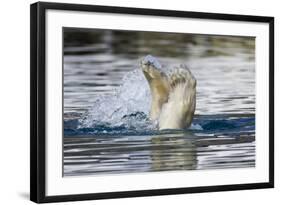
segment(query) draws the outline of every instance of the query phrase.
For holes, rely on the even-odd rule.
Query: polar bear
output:
[[[151,103],[150,114],[150,119],[158,123],[159,130],[168,129],[181,129],[186,128],[190,126],[194,115],[196,104],[196,80],[188,68],[184,65],[174,68],[171,72],[167,74],[161,69],[161,65],[154,56],[149,55],[144,58],[140,61],[140,66],[145,77],[149,85],[152,99]]]

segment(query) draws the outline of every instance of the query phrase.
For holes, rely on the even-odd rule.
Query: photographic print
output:
[[[191,33],[179,33],[81,28],[75,28],[63,27],[63,102],[63,173],[64,177],[75,176],[117,174],[153,172],[220,169],[255,168],[255,98],[256,94],[255,85],[255,36],[206,35]]]
[[[30,30],[30,199],[38,203],[148,196],[268,188],[274,188],[274,17],[136,8],[93,5],[38,2],[31,5]]]

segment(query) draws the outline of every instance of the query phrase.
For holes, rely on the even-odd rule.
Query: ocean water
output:
[[[247,168],[255,166],[255,39],[251,37],[239,37],[177,34],[167,33],[96,30],[64,29],[64,148],[63,167],[65,176],[74,176],[100,174],[112,174],[155,171],[234,168]],[[170,69],[180,64],[186,64],[197,79],[197,99],[195,116],[191,127],[183,130],[170,130],[158,131],[148,117],[150,102],[150,94],[148,85],[139,67],[140,59],[149,54],[155,56],[165,69]]]

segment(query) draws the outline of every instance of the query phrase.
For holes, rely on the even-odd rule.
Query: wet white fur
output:
[[[189,70],[187,70],[180,68],[176,68],[172,74],[170,78],[174,78],[174,80],[170,80],[173,82],[169,93],[169,97],[167,103],[163,104],[159,118],[159,129],[181,129],[186,128],[190,126],[194,115],[196,104],[196,81]]]
[[[186,128],[190,126],[194,115],[196,104],[196,80],[188,68],[184,65],[182,65],[178,68],[174,68],[170,74],[166,74],[160,70],[158,65],[159,63],[154,57],[150,56],[145,58],[141,62],[141,67],[144,74],[149,84],[151,93],[152,100],[150,112],[150,118],[153,120],[158,122],[158,126],[160,130],[167,129],[181,129]]]

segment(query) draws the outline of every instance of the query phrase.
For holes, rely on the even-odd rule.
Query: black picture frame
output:
[[[31,5],[30,10],[30,199],[35,202],[40,203],[85,200],[91,200],[115,198],[161,195],[180,194],[204,192],[239,190],[251,189],[270,188],[274,188],[274,18],[272,17],[210,13],[164,10],[137,8],[114,7],[106,6],[89,5],[56,3],[39,2]],[[46,70],[45,48],[46,28],[46,12],[48,9],[59,10],[110,13],[118,13],[134,15],[145,15],[165,17],[175,17],[201,19],[210,19],[236,21],[259,22],[265,23],[269,25],[269,114],[269,181],[260,183],[238,184],[234,184],[215,186],[194,187],[182,188],[177,188],[146,190],[98,193],[94,193],[67,195],[46,196],[46,152],[46,129],[45,125],[46,107],[46,92],[45,94],[46,84],[45,78]]]

